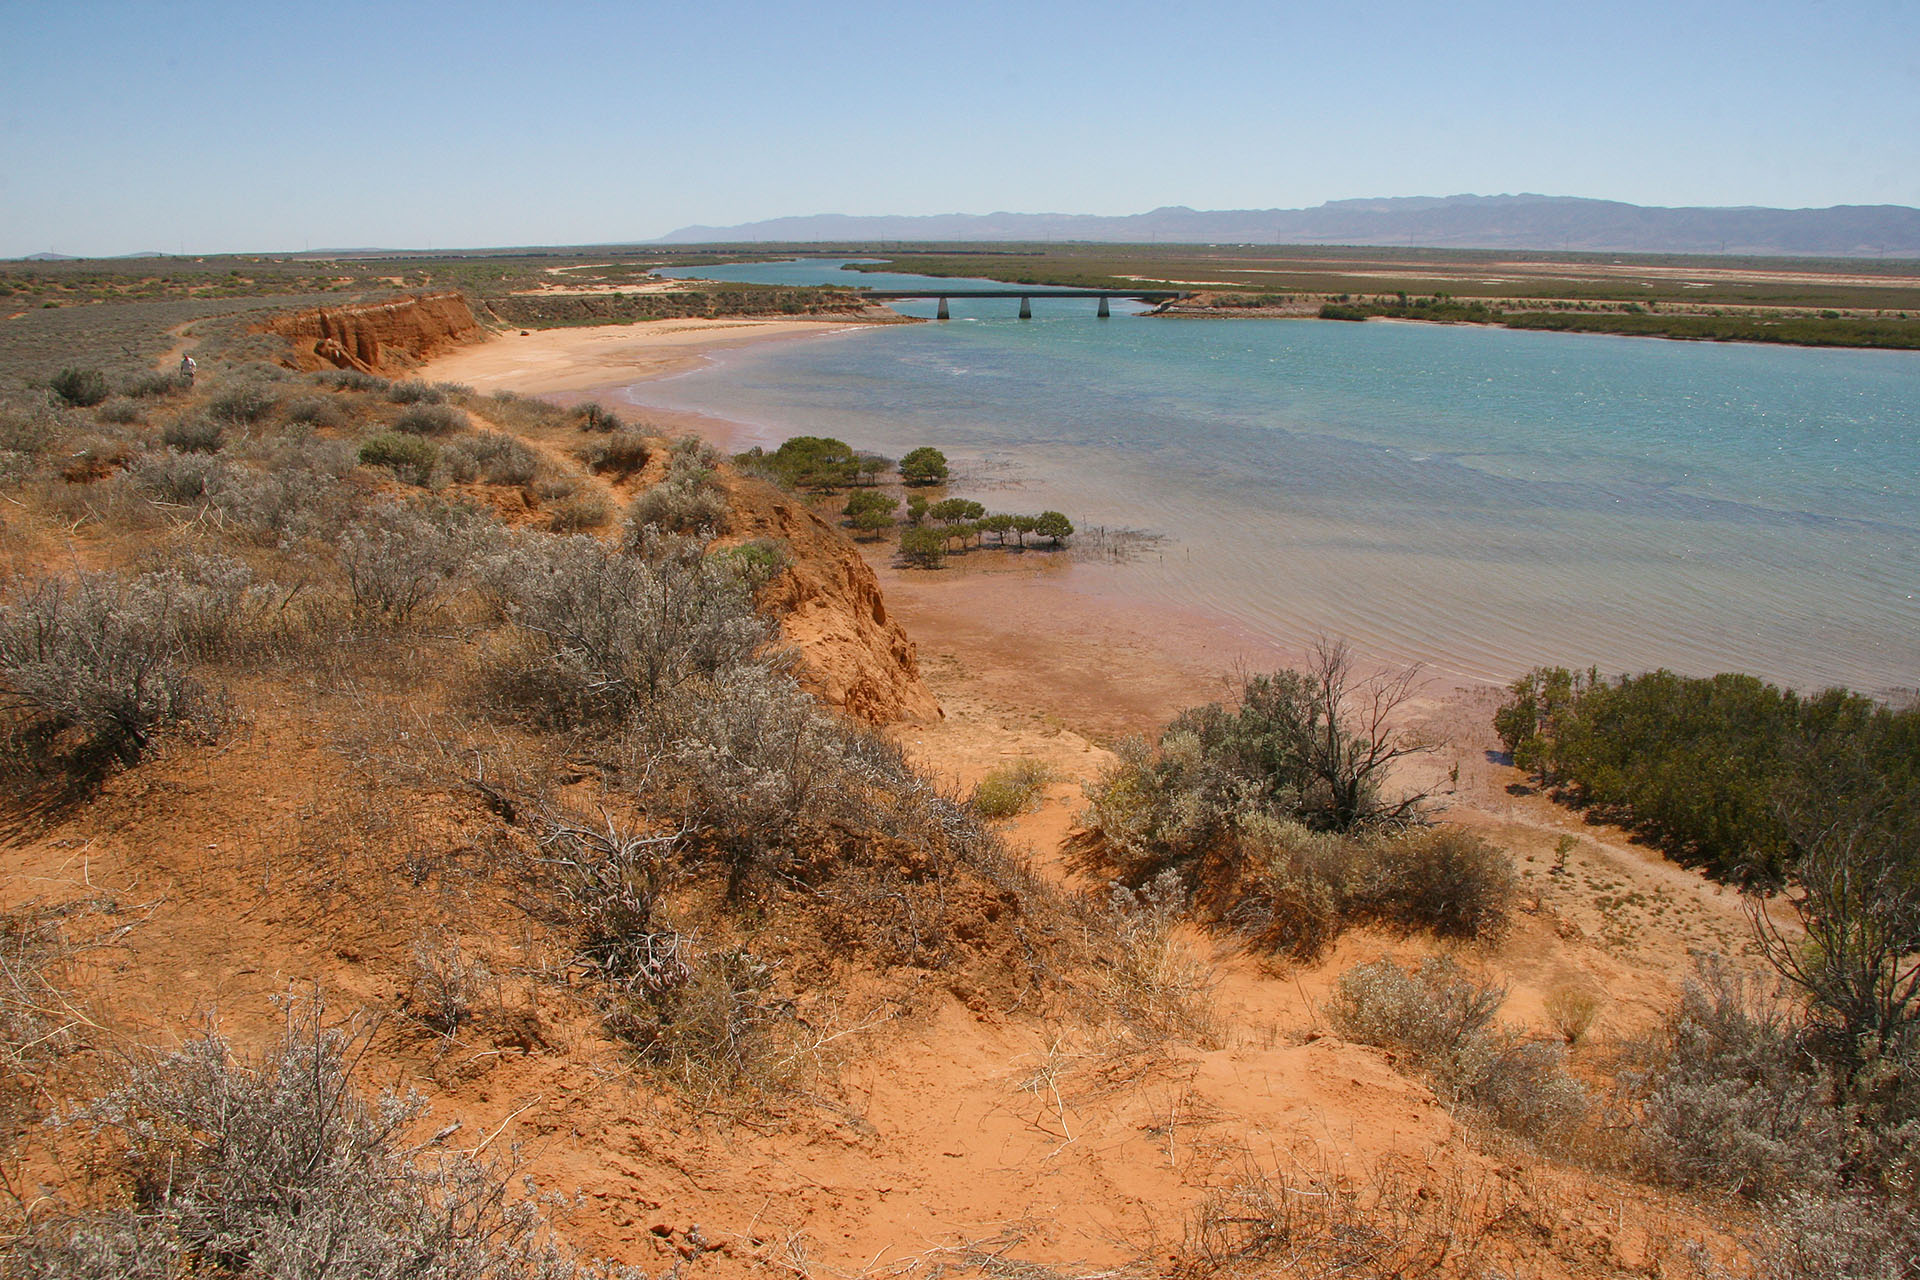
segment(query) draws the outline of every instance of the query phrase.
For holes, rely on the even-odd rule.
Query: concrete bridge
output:
[[[926,298],[938,299],[937,319],[949,319],[949,299],[1016,298],[1020,300],[1020,319],[1030,319],[1032,298],[1095,298],[1099,300],[1097,316],[1110,317],[1110,300],[1116,298],[1134,299],[1146,302],[1161,302],[1189,297],[1187,291],[1167,290],[1126,290],[1051,288],[1022,290],[1018,288],[963,288],[943,291],[930,289],[910,290],[859,289],[861,298],[877,301],[893,301]]]

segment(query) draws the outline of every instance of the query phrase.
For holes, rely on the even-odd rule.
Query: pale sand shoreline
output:
[[[616,390],[635,382],[670,376],[701,366],[708,352],[763,342],[842,332],[868,327],[875,323],[849,319],[685,319],[548,329],[502,334],[430,361],[419,372],[435,380],[458,382],[484,392],[507,390],[529,395]]]

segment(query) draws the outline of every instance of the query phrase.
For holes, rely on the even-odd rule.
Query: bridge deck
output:
[[[1035,287],[1024,289],[1013,287],[990,289],[966,288],[943,289],[934,287],[914,290],[857,289],[862,297],[881,301],[944,297],[949,299],[970,298],[990,298],[1011,299],[1026,298],[1133,299],[1152,301],[1185,298],[1187,292],[1172,290],[1153,290],[1075,289],[1051,287]]]

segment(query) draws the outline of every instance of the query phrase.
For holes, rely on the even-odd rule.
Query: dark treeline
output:
[[[1702,863],[1717,876],[1759,886],[1778,884],[1792,872],[1800,847],[1817,833],[1823,814],[1842,808],[1871,810],[1877,825],[1911,825],[1920,808],[1920,709],[1895,710],[1840,688],[1805,697],[1744,674],[1686,677],[1665,670],[1607,680],[1592,672],[1540,667],[1513,684],[1509,701],[1495,714],[1495,728],[1514,760],[1568,800],[1638,829],[1678,857]]]

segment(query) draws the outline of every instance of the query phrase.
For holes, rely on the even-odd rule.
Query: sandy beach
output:
[[[865,327],[860,321],[841,319],[691,319],[628,324],[559,328],[505,334],[436,359],[421,371],[434,379],[463,383],[481,391],[510,390],[530,395],[562,393],[613,392],[633,382],[669,376],[700,366],[707,352],[770,341],[787,340]]]

